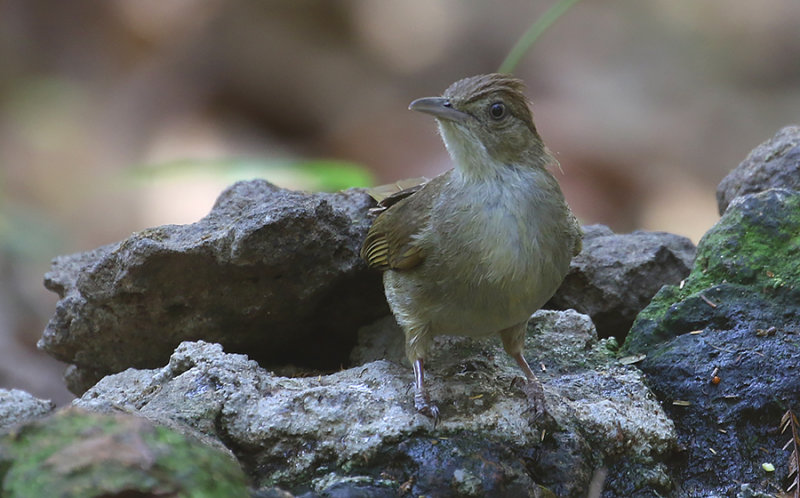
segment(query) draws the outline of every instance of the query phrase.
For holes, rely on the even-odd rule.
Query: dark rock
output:
[[[689,239],[670,233],[638,231],[627,234],[615,234],[608,227],[601,225],[584,226],[583,251],[572,260],[569,271],[563,283],[546,307],[558,309],[574,309],[592,317],[601,338],[613,336],[623,340],[637,315],[663,285],[677,284],[690,273],[695,254],[695,247]]]
[[[18,425],[40,418],[50,413],[55,409],[55,405],[52,401],[39,399],[26,392],[14,389],[10,390],[4,389],[0,389],[0,433]]]
[[[398,363],[402,363],[410,367],[405,352],[405,337],[401,328],[397,323],[393,315],[388,315],[358,330],[358,339],[356,345],[351,352],[351,364],[358,365],[383,359]]]
[[[774,189],[761,193],[737,198],[716,225],[705,234],[700,242],[694,268],[681,286],[666,286],[655,296],[650,305],[640,313],[625,343],[626,350],[632,353],[651,351],[653,346],[679,335],[709,326],[719,329],[737,329],[752,330],[783,324],[794,330],[800,323],[800,315],[792,312],[799,306],[796,297],[800,285],[800,192],[781,189]]]
[[[367,212],[373,202],[363,190],[310,194],[280,189],[264,181],[239,182],[223,192],[210,214],[197,223],[144,230],[126,240],[83,253],[55,258],[52,269],[45,277],[45,286],[62,297],[38,346],[58,359],[77,366],[71,372],[69,388],[79,394],[104,375],[130,367],[145,368],[163,365],[182,340],[203,339],[221,343],[231,351],[245,352],[264,365],[291,364],[317,369],[337,369],[346,361],[359,327],[388,312],[382,292],[379,273],[370,271],[357,255],[370,221]]]
[[[630,464],[619,470],[619,480],[627,473],[650,472],[654,477],[639,484],[639,491],[667,492],[672,483],[661,464],[674,448],[674,429],[634,368],[618,365],[596,334],[589,318],[574,312],[540,311],[531,321],[525,352],[543,382],[550,416],[534,420],[523,392],[512,382],[521,372],[496,341],[478,341],[458,337],[438,338],[428,365],[428,384],[443,416],[437,427],[413,408],[412,369],[382,360],[323,376],[292,378],[271,375],[245,356],[224,353],[219,345],[200,342],[182,344],[161,370],[130,370],[104,378],[75,404],[94,411],[130,410],[159,423],[176,423],[218,439],[236,455],[251,478],[265,490],[276,486],[304,496],[393,496],[405,489],[410,496],[427,495],[496,496],[582,496],[596,466],[625,457]]]
[[[774,492],[761,467],[761,462],[771,462],[776,468],[785,469],[789,453],[781,449],[786,439],[775,431],[785,410],[800,407],[800,242],[800,193],[780,188],[735,198],[720,220],[700,241],[695,266],[682,287],[665,286],[638,317],[625,344],[627,352],[648,354],[639,365],[647,375],[648,383],[676,424],[684,454],[678,470],[686,496],[730,495],[745,482],[755,491]]]
[[[800,190],[800,126],[787,126],[780,130],[776,135],[753,150],[743,162],[722,180],[717,189],[717,198],[719,213],[723,214],[732,200],[741,195],[761,192],[773,188],[783,188],[795,190]]]
[[[54,496],[203,496],[250,497],[242,469],[230,456],[166,428],[156,426],[140,417],[121,414],[103,415],[70,408],[20,428],[13,433],[0,438],[0,491],[5,498],[20,498]]]
[[[787,469],[789,452],[782,449],[788,438],[780,435],[776,429],[787,408],[800,406],[800,377],[797,372],[800,353],[799,331],[780,328],[771,336],[761,337],[756,330],[728,329],[717,330],[709,327],[700,334],[679,336],[655,351],[640,364],[643,371],[648,374],[648,383],[659,398],[664,400],[664,408],[676,424],[686,466],[679,467],[683,490],[690,496],[707,496],[710,491],[725,495],[738,488],[736,481],[750,483],[762,492],[775,491],[763,481],[765,474],[760,464],[768,461],[778,469]],[[686,402],[689,406],[672,405],[677,399]],[[720,379],[719,384],[712,382],[714,375]],[[734,296],[720,294],[726,298]]]

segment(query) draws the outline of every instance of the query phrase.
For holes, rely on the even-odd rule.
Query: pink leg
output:
[[[527,323],[522,323],[499,332],[506,352],[515,360],[525,375],[527,382],[522,389],[526,395],[533,409],[534,413],[538,415],[546,411],[544,392],[541,383],[531,369],[524,357],[522,351]]]
[[[415,394],[414,398],[417,411],[425,415],[434,419],[434,424],[438,423],[439,415],[439,408],[431,402],[427,391],[424,385],[424,360],[420,358],[414,361],[413,365],[415,377]]]
[[[532,371],[523,355],[521,351],[511,355],[515,360],[519,366],[522,370],[525,376],[529,382],[539,382],[535,375]]]

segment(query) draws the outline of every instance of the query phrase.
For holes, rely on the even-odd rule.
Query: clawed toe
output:
[[[547,414],[547,410],[545,401],[545,397],[542,385],[538,380],[534,379],[535,380],[527,380],[520,383],[519,388],[525,395],[528,401],[529,407],[528,411],[532,412],[534,419],[537,419],[543,415]]]
[[[513,388],[518,388],[522,389],[528,382],[528,380],[523,377],[519,376],[514,376],[511,381],[510,386]]]
[[[418,412],[434,420],[434,427],[438,424],[439,418],[439,411],[438,407],[429,400],[426,396],[417,394],[415,397],[415,407]]]

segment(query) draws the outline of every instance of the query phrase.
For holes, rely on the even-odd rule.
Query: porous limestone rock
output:
[[[43,400],[35,397],[27,392],[15,389],[0,389],[0,432],[47,415],[55,409],[55,404],[49,400]]]
[[[618,473],[647,471],[656,476],[633,487],[623,479],[616,489],[621,492],[667,491],[672,484],[661,463],[674,447],[674,429],[634,368],[619,365],[597,336],[589,317],[573,312],[540,311],[531,322],[525,353],[543,381],[550,415],[535,420],[526,397],[516,383],[521,373],[496,340],[480,341],[457,337],[439,338],[428,363],[428,386],[443,415],[437,426],[414,410],[411,368],[383,359],[327,375],[299,378],[280,377],[266,371],[245,356],[223,352],[221,345],[188,341],[177,348],[166,367],[152,370],[130,370],[104,378],[74,404],[97,412],[133,411],[160,423],[175,422],[218,439],[235,454],[258,487],[278,487],[296,492],[392,495],[405,488],[412,495],[461,493],[468,496],[497,496],[511,492],[528,493],[551,491],[559,496],[581,496],[597,467],[626,457],[629,465]]]

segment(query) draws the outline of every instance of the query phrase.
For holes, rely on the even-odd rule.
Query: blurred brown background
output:
[[[437,94],[459,77],[495,70],[518,38],[552,2],[455,0],[323,1],[116,0],[61,2],[41,0],[0,0],[0,387],[17,387],[64,404],[70,397],[59,381],[63,366],[36,351],[35,343],[54,309],[55,297],[40,285],[51,257],[115,241],[151,225],[192,222],[206,214],[220,190],[237,178],[262,176],[295,189],[318,187],[286,160],[334,159],[356,163],[372,174],[352,183],[378,182],[442,172],[450,166],[431,119],[405,110],[412,98]],[[718,181],[754,147],[786,124],[800,122],[800,3],[796,0],[733,0],[702,2],[691,0],[585,0],[572,9],[539,40],[515,72],[528,83],[540,132],[562,163],[564,174],[557,173],[570,204],[585,223],[606,223],[619,232],[641,228],[681,233],[696,241],[717,219],[714,190]]]

